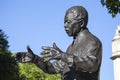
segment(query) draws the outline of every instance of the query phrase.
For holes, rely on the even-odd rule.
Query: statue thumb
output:
[[[59,47],[55,44],[57,43],[53,43],[53,48],[59,51],[60,52],[62,52],[60,48],[57,48]]]
[[[32,50],[30,49],[29,45],[27,45],[27,49],[28,53],[33,54],[34,54]]]

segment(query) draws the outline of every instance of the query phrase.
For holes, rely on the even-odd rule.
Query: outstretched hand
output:
[[[53,43],[53,47],[45,46],[42,47],[43,51],[42,50],[41,55],[44,59],[45,58],[49,60],[53,59],[58,60],[60,60],[63,52],[59,49],[55,43]]]
[[[26,62],[30,62],[34,59],[34,55],[35,56],[33,52],[30,48],[31,47],[27,46],[27,52],[17,52],[15,56],[15,60],[18,62],[22,63]]]

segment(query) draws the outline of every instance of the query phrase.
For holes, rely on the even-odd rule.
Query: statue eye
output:
[[[70,21],[69,19],[67,22],[68,24],[72,22]]]
[[[67,23],[68,24],[72,22],[73,21],[67,20],[63,23]]]

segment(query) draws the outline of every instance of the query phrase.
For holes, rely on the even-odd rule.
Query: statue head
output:
[[[64,20],[64,26],[66,31],[69,36],[76,36],[81,30],[86,28],[88,20],[88,14],[86,10],[86,9],[81,6],[74,6],[70,8],[66,11],[66,12]]]

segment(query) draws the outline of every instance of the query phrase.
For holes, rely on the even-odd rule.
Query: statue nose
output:
[[[68,27],[68,23],[64,23],[64,27],[67,28]]]
[[[68,25],[64,25],[66,31],[67,30],[68,32],[69,28]]]

